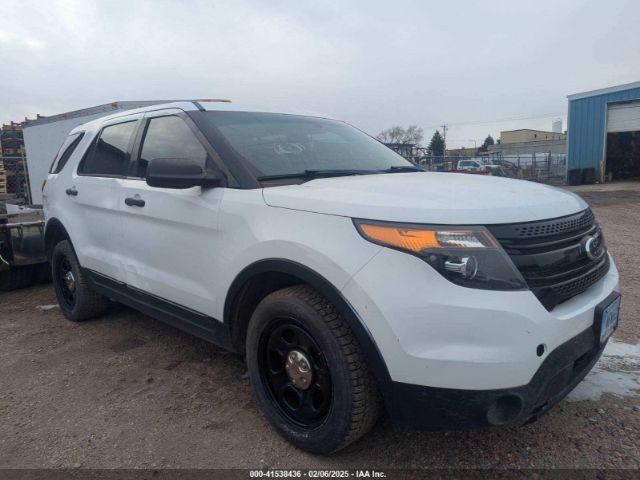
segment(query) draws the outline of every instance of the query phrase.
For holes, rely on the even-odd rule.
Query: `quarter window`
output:
[[[187,124],[180,118],[176,116],[166,116],[151,119],[147,127],[137,168],[136,175],[141,178],[145,178],[147,166],[150,160],[161,158],[181,158],[200,161],[204,165],[207,159],[207,152]]]
[[[124,175],[126,166],[128,159],[128,151],[131,140],[136,128],[137,121],[130,121],[105,127],[102,131],[90,155],[85,159],[81,173],[88,175],[115,176],[120,176]]]
[[[80,142],[84,135],[84,132],[80,132],[73,134],[69,135],[65,140],[58,153],[50,169],[50,173],[55,174],[59,173],[63,169],[67,162],[70,157]]]

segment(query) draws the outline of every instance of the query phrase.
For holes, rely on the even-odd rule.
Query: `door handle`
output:
[[[71,187],[71,188],[66,189],[65,193],[70,196],[76,196],[78,195],[78,191],[75,187]]]
[[[125,204],[129,206],[131,206],[144,207],[146,202],[142,199],[133,197],[129,197],[125,199]]]

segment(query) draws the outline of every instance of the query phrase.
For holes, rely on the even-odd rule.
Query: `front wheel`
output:
[[[253,389],[268,419],[284,437],[299,448],[314,453],[330,453],[343,448],[361,437],[372,428],[379,416],[381,402],[362,353],[350,330],[332,304],[314,289],[304,284],[284,289],[268,295],[256,308],[249,325],[246,349],[248,367]]]

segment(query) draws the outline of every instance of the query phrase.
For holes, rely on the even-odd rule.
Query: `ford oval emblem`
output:
[[[587,236],[583,238],[582,242],[583,250],[589,259],[594,260],[600,256],[602,252],[601,245],[602,247],[601,236],[598,232],[595,236]]]

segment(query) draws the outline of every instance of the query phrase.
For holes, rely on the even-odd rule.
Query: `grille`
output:
[[[556,287],[553,289],[560,295],[570,297],[574,296],[584,291],[603,277],[607,273],[609,266],[608,257],[606,257],[602,263],[585,275],[577,279]]]
[[[592,225],[594,221],[593,213],[588,209],[586,212],[578,217],[564,220],[537,222],[530,224],[525,224],[513,227],[514,231],[517,232],[519,238],[528,238],[562,234],[568,232],[572,232],[583,229]]]
[[[584,244],[589,235],[597,237],[602,234],[590,209],[577,214],[544,221],[492,226],[487,227],[509,255],[532,291],[547,309],[551,310],[561,303],[583,292],[606,275],[609,269],[609,260],[603,238],[599,243],[600,247],[594,258],[588,257]]]

